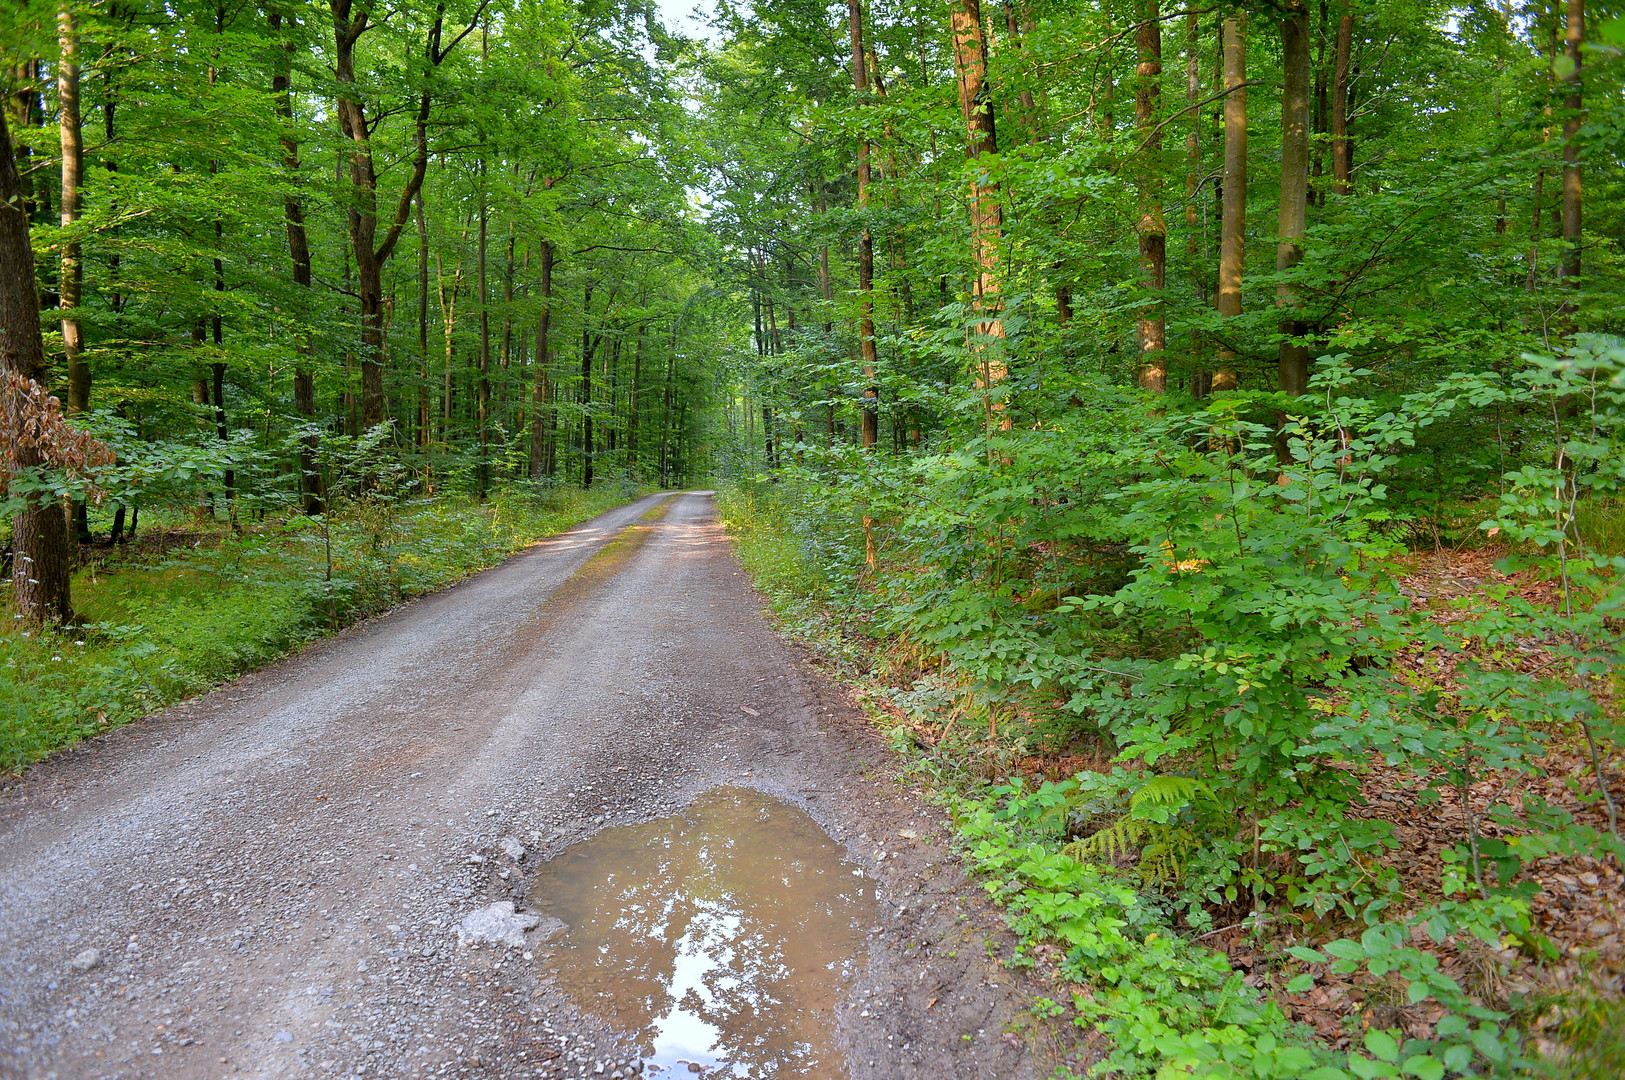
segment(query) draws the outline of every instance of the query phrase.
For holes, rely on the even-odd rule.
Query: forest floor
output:
[[[1625,994],[1625,876],[1611,857],[1582,855],[1547,857],[1522,867],[1521,878],[1539,887],[1530,902],[1531,940],[1498,950],[1470,941],[1464,950],[1434,942],[1417,926],[1409,944],[1438,956],[1440,968],[1467,989],[1476,1003],[1510,1013],[1530,1031],[1535,1049],[1554,1053],[1553,1034],[1566,1016],[1562,1003],[1580,999],[1618,1002]],[[1601,831],[1610,827],[1587,745],[1573,725],[1556,726],[1535,772],[1484,767],[1468,788],[1465,808],[1459,790],[1446,786],[1437,802],[1424,805],[1417,796],[1432,778],[1392,767],[1375,755],[1355,768],[1361,779],[1357,815],[1390,823],[1399,844],[1370,863],[1369,871],[1390,870],[1397,876],[1399,902],[1384,914],[1397,919],[1441,900],[1446,854],[1469,842],[1468,810],[1486,840],[1507,836],[1489,817],[1491,806],[1538,799]],[[1278,1002],[1290,1017],[1311,1027],[1327,1046],[1357,1050],[1366,1030],[1397,1028],[1416,1038],[1429,1038],[1440,1011],[1434,1003],[1410,1004],[1402,979],[1340,975],[1324,964],[1307,968],[1286,958],[1285,949],[1360,934],[1364,924],[1335,914],[1315,917],[1282,904],[1260,927],[1252,924],[1245,899],[1229,908],[1211,911],[1219,928],[1201,936],[1202,943],[1224,954],[1246,984]],[[1496,566],[1509,552],[1501,546],[1419,553],[1407,557],[1400,585],[1442,630],[1510,594],[1542,607],[1559,603],[1559,584],[1538,571],[1504,572]],[[1401,653],[1395,663],[1401,681],[1416,689],[1455,690],[1455,671],[1467,662],[1537,674],[1557,663],[1548,642],[1528,637],[1507,648],[1450,651],[1422,644]],[[1029,753],[1013,762],[1011,770],[1035,784],[1111,767],[1107,756],[1058,751]],[[933,743],[941,733],[912,723],[889,697],[909,687],[888,676],[883,656],[873,660],[865,697],[893,723],[908,724],[918,739]],[[1051,944],[1034,950],[1033,979],[1046,995],[1063,1000],[1087,988],[1068,985],[1060,973],[1062,951]],[[1602,766],[1616,797],[1625,789],[1625,762],[1615,750]],[[1316,974],[1315,986],[1302,993],[1288,992],[1287,982],[1305,969]],[[1072,1065],[1082,1069],[1094,1058],[1086,1042]],[[862,650],[862,636],[851,636],[848,645]],[[1294,867],[1283,860],[1277,869],[1288,874]],[[1599,700],[1614,705],[1608,687]]]
[[[530,548],[497,568],[345,632],[224,687],[82,744],[30,769],[0,802],[0,1075],[30,1077],[612,1076],[681,1070],[648,1043],[679,1012],[737,1049],[736,1064],[787,1034],[767,1030],[786,973],[771,941],[756,958],[712,940],[706,961],[675,919],[653,930],[650,965],[712,964],[679,1002],[646,1002],[652,1028],[630,1031],[559,982],[572,935],[556,938],[537,882],[553,859],[587,838],[690,809],[704,792],[741,787],[781,801],[838,840],[840,878],[869,910],[833,999],[806,1004],[804,1025],[826,1032],[831,1051],[795,1076],[1019,1078],[1034,1075],[1022,989],[996,959],[1011,944],[954,859],[939,817],[847,694],[772,630],[704,494],[645,498]],[[727,1062],[696,1060],[687,1070],[733,1075]],[[471,944],[483,927],[512,943]],[[687,899],[702,910],[728,901],[713,895]]]

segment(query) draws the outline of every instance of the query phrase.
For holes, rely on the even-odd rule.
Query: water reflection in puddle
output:
[[[570,929],[553,959],[559,984],[582,1007],[635,1034],[646,1063],[686,1074],[686,1062],[702,1064],[710,1075],[819,1079],[845,1076],[845,1066],[834,1044],[834,1006],[855,973],[865,926],[874,914],[872,887],[843,857],[842,849],[802,811],[751,790],[724,789],[704,794],[683,814],[642,825],[612,828],[564,852],[538,870],[529,894],[534,908],[565,921]]]

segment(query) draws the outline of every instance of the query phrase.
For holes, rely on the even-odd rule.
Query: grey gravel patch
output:
[[[499,841],[499,846],[504,854],[516,862],[522,861],[526,854],[526,849],[518,840],[512,837],[504,837]]]
[[[525,944],[524,932],[538,926],[541,918],[533,915],[517,914],[511,901],[494,902],[464,917],[457,929],[459,943],[464,946],[487,944],[498,944],[513,948],[523,948]]]
[[[101,954],[99,950],[94,948],[87,948],[75,955],[70,963],[71,968],[78,972],[87,972],[98,966],[101,962]]]

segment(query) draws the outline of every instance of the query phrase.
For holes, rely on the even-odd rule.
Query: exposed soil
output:
[[[541,948],[459,944],[458,927],[469,914],[500,901],[524,911],[538,864],[604,828],[669,816],[718,786],[754,788],[807,812],[873,880],[879,916],[863,936],[856,976],[835,1007],[836,1042],[853,1077],[1031,1077],[1019,987],[989,955],[1007,946],[946,849],[938,815],[898,778],[894,758],[846,695],[771,630],[703,494],[678,495],[662,518],[655,496],[604,515],[451,589],[361,626],[247,678],[38,765],[0,804],[0,1075],[23,1077],[385,1076],[607,1076],[637,1054],[633,1040],[558,989]]]

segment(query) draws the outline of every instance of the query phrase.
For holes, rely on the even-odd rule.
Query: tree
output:
[[[988,393],[1003,382],[1008,372],[1000,343],[1005,336],[1000,310],[999,247],[1003,237],[1003,213],[999,185],[982,159],[997,152],[995,112],[987,76],[987,50],[978,0],[957,0],[951,9],[951,25],[960,110],[965,126],[966,144],[972,172],[970,189],[971,245],[974,260],[973,307],[978,318],[974,350],[978,359],[978,384]],[[988,396],[989,410],[997,410],[998,405]]]
[[[282,163],[293,183],[301,168],[294,125],[291,90],[292,61],[297,47],[292,35],[282,36],[283,15],[273,10],[267,18],[273,36],[283,38],[280,44],[281,55],[272,78],[272,91],[276,110],[284,129],[281,137]],[[305,226],[303,203],[291,189],[284,197],[283,204],[292,283],[307,294],[312,286],[310,246]],[[322,512],[321,478],[316,459],[318,439],[313,433],[301,437],[298,462],[300,501],[304,513],[311,515]],[[297,347],[301,361],[295,366],[293,380],[293,404],[295,412],[308,423],[316,416],[314,374],[311,366],[312,342],[309,331],[300,331]]]
[[[1344,0],[1345,9],[1339,16],[1334,54],[1334,70],[1330,127],[1331,131],[1334,190],[1339,196],[1351,193],[1352,161],[1352,147],[1348,130],[1349,86],[1352,57],[1353,15],[1347,8],[1348,0]]]
[[[1224,106],[1223,194],[1217,302],[1218,314],[1232,320],[1241,315],[1247,197],[1247,108],[1246,43],[1243,33],[1244,15],[1239,13],[1224,20],[1222,34]],[[1235,350],[1227,345],[1220,348],[1219,363],[1213,381],[1213,390],[1234,389],[1238,382],[1234,368]]]
[[[1160,82],[1162,74],[1160,19],[1157,0],[1143,0],[1137,37],[1139,61],[1136,71],[1136,126],[1142,144],[1137,148],[1143,162],[1138,170],[1139,208],[1137,227],[1142,268],[1151,298],[1139,321],[1140,385],[1160,393],[1166,389],[1167,374],[1165,321],[1161,297],[1166,281],[1166,228],[1162,211],[1160,108]]]
[[[873,317],[873,284],[874,254],[873,237],[867,219],[870,203],[872,149],[866,131],[859,138],[856,169],[858,211],[866,218],[861,226],[858,244],[858,286],[860,297],[859,341],[862,359],[863,391],[861,446],[871,449],[878,441],[878,387],[874,385],[878,364]],[[863,40],[861,0],[848,0],[851,47],[851,67],[854,90],[861,104],[869,89]]]
[[[1557,272],[1560,278],[1574,278],[1580,276],[1582,259],[1582,167],[1579,161],[1579,132],[1584,121],[1582,51],[1584,40],[1585,0],[1567,0],[1563,82],[1568,86],[1563,105],[1565,109],[1561,215],[1564,253]]]
[[[1310,64],[1309,13],[1305,0],[1294,0],[1280,23],[1283,43],[1282,160],[1276,273],[1285,274],[1297,266],[1302,258],[1302,241],[1307,223],[1310,134]],[[1280,332],[1283,336],[1279,349],[1278,384],[1280,391],[1295,396],[1305,393],[1308,387],[1309,363],[1305,324],[1292,313],[1298,302],[1290,285],[1284,282],[1277,287],[1277,306],[1283,311]]]
[[[354,256],[362,329],[362,423],[369,428],[387,420],[383,371],[385,340],[383,270],[397,245],[427,171],[429,152],[427,134],[433,101],[432,75],[477,26],[490,0],[481,0],[463,30],[448,44],[441,46],[446,3],[439,3],[425,36],[423,55],[426,67],[419,80],[412,138],[413,156],[411,174],[402,186],[391,215],[384,219],[384,236],[379,239],[378,174],[372,147],[379,119],[370,120],[356,76],[356,50],[361,37],[374,26],[372,7],[364,1],[357,11],[356,0],[329,0],[334,25],[335,73],[338,85],[337,114],[342,133],[352,144],[349,155],[354,204],[349,212],[349,234]]]
[[[61,431],[54,403],[42,390],[48,374],[41,329],[28,220],[23,208],[24,191],[6,118],[0,110],[0,381],[0,444],[6,451],[1,478],[11,490],[51,463]],[[35,488],[27,491],[13,520],[13,608],[29,622],[57,621],[65,624],[74,620],[70,578],[73,561],[67,522],[59,505]]]

